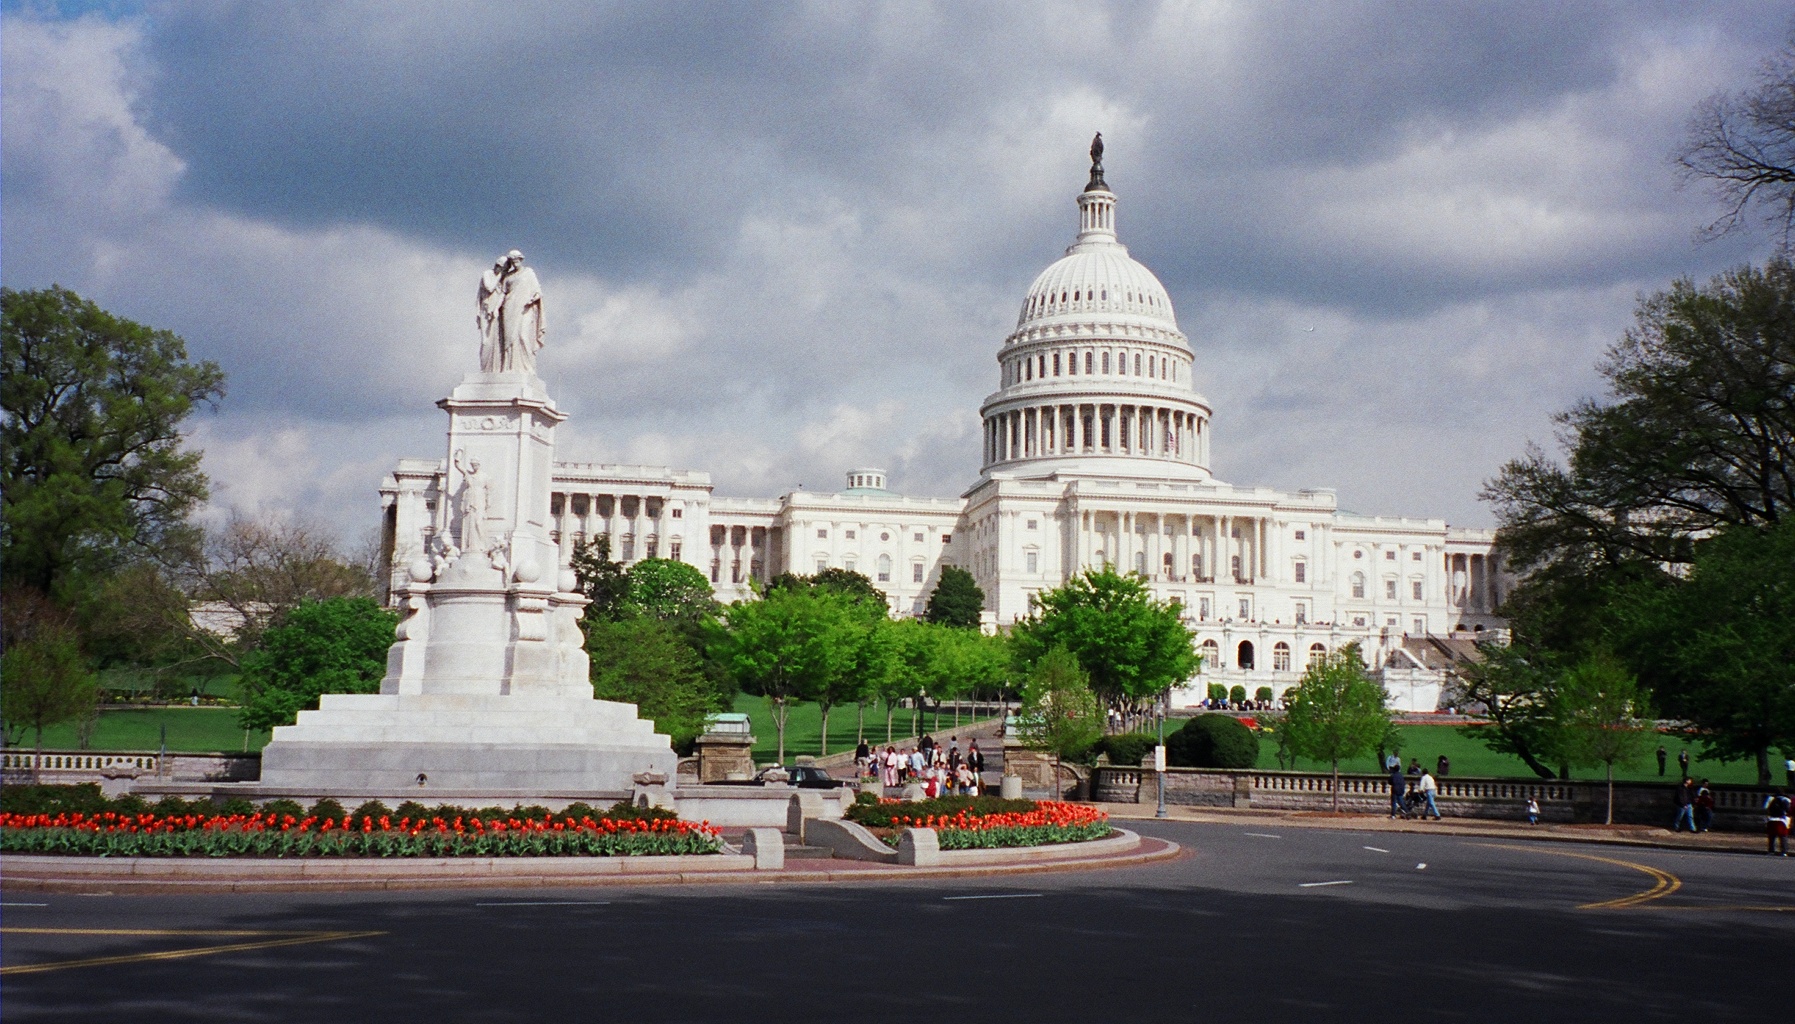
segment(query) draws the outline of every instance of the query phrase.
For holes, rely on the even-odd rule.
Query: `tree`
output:
[[[1333,776],[1333,810],[1339,811],[1339,762],[1371,753],[1386,734],[1390,721],[1386,691],[1366,673],[1357,642],[1346,645],[1306,668],[1299,685],[1286,693],[1288,705],[1283,724],[1291,751],[1302,757],[1331,763]]]
[[[1645,751],[1653,735],[1650,707],[1634,676],[1613,656],[1597,654],[1583,660],[1565,675],[1558,689],[1555,712],[1560,725],[1561,745],[1568,763],[1580,766],[1603,765],[1607,771],[1607,824],[1613,824],[1613,769],[1615,764],[1630,765]]]
[[[243,659],[243,705],[238,719],[245,730],[293,724],[299,711],[317,708],[322,693],[375,693],[385,672],[387,652],[394,642],[398,616],[367,598],[335,598],[301,604],[290,613],[284,623],[265,632],[261,646]]]
[[[1738,525],[1698,544],[1689,576],[1655,588],[1639,588],[1621,600],[1616,635],[1622,650],[1665,711],[1692,725],[1709,755],[1725,760],[1748,759],[1756,762],[1759,785],[1771,783],[1770,748],[1795,751],[1795,516],[1765,530]]]
[[[1547,649],[1535,650],[1518,641],[1509,645],[1484,643],[1477,646],[1483,660],[1464,667],[1459,675],[1465,702],[1485,707],[1486,724],[1461,727],[1460,734],[1481,741],[1494,752],[1513,754],[1540,778],[1550,780],[1556,776],[1551,766],[1559,756],[1557,681],[1560,675],[1557,658]]]
[[[0,656],[0,715],[4,715],[6,742],[15,743],[25,729],[35,730],[37,751],[41,755],[45,728],[89,715],[96,708],[97,682],[79,648],[79,635],[71,615],[33,590],[9,590],[0,609],[4,622],[5,653]]]
[[[68,290],[54,287],[41,291],[0,290],[0,569],[11,582],[46,593],[61,589],[78,570],[104,572],[130,556],[162,552],[186,530],[188,513],[207,497],[207,481],[200,469],[200,453],[184,448],[179,427],[198,403],[216,403],[224,394],[224,374],[213,362],[190,363],[180,337],[113,316]]]
[[[1693,557],[1693,538],[1734,525],[1771,525],[1787,515],[1795,498],[1795,268],[1779,257],[1762,270],[1746,267],[1718,277],[1702,288],[1684,280],[1641,302],[1633,327],[1598,368],[1610,391],[1607,401],[1586,400],[1560,416],[1569,460],[1563,467],[1536,448],[1505,466],[1482,494],[1497,507],[1500,546],[1512,569],[1584,575],[1609,571],[1631,562],[1685,564]]]
[[[1018,726],[1021,742],[1034,749],[1051,752],[1055,759],[1056,798],[1060,797],[1059,770],[1062,760],[1078,757],[1102,736],[1103,711],[1080,661],[1063,647],[1054,647],[1036,659],[1024,685]]]
[[[628,600],[634,612],[669,623],[697,622],[715,618],[720,607],[713,596],[713,588],[702,572],[686,563],[667,559],[651,558],[638,562],[626,571]]]
[[[825,590],[887,605],[887,594],[875,587],[867,576],[852,570],[840,568],[826,568],[811,576],[783,573],[777,575],[768,583],[768,591],[787,590]]]
[[[1201,663],[1192,645],[1193,632],[1184,624],[1179,605],[1155,601],[1143,579],[1137,575],[1122,576],[1108,567],[1088,569],[1059,588],[1038,595],[1036,613],[1018,622],[1012,633],[1012,647],[1022,666],[1029,666],[1057,646],[1073,654],[1088,675],[1092,689],[1106,702],[1136,707],[1190,677]]]
[[[980,628],[985,601],[985,595],[969,571],[952,565],[942,567],[936,586],[931,593],[926,607],[925,618],[929,623],[972,629]]]
[[[1725,205],[1725,212],[1707,231],[1716,236],[1746,224],[1751,209],[1761,210],[1764,221],[1779,225],[1785,247],[1795,226],[1795,38],[1793,34],[1780,50],[1760,67],[1758,86],[1746,92],[1716,95],[1700,105],[1688,124],[1684,141],[1675,156],[1686,181],[1705,183]]]
[[[802,589],[770,589],[763,599],[732,604],[725,611],[726,630],[717,638],[718,658],[743,691],[768,697],[778,737],[778,759],[784,763],[786,730],[792,705],[815,698],[831,679],[852,667],[856,654],[857,624],[847,611],[848,597]]]
[[[591,677],[596,698],[634,704],[641,716],[652,720],[657,730],[668,735],[676,748],[684,752],[704,730],[709,715],[720,709],[697,654],[671,623],[647,615],[618,620],[585,623],[585,647],[591,658]]]
[[[629,579],[622,563],[611,560],[610,537],[602,535],[594,540],[576,545],[570,559],[570,565],[575,572],[580,591],[589,602],[582,616],[587,621],[617,621],[631,614],[630,601],[631,591]]]

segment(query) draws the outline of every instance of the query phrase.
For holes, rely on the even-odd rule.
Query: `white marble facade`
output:
[[[1431,711],[1444,680],[1414,652],[1429,639],[1503,629],[1496,610],[1512,582],[1491,554],[1492,531],[1451,527],[1443,520],[1357,515],[1340,510],[1331,489],[1286,491],[1226,484],[1210,475],[1211,405],[1192,385],[1203,372],[1161,283],[1116,238],[1116,201],[1097,169],[1078,201],[1080,227],[1073,244],[1028,290],[1015,328],[998,349],[999,388],[983,401],[980,475],[958,499],[908,497],[888,490],[883,470],[853,467],[837,491],[798,490],[770,499],[716,497],[707,472],[567,461],[554,464],[549,529],[564,562],[577,541],[608,535],[614,556],[627,563],[650,557],[678,558],[705,573],[724,602],[751,598],[750,581],[834,567],[858,570],[888,595],[894,615],[919,615],[944,564],[970,569],[987,595],[987,623],[1000,628],[1027,614],[1033,596],[1089,566],[1107,563],[1143,574],[1159,597],[1182,604],[1205,658],[1204,670],[1174,697],[1181,705],[1200,701],[1209,682],[1281,691],[1296,682],[1309,658],[1357,640],[1402,707]],[[432,535],[446,464],[404,459],[381,486],[394,588]]]

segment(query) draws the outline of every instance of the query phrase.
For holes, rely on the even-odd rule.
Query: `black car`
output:
[[[850,781],[834,778],[824,769],[811,765],[794,765],[781,768],[776,767],[766,769],[757,775],[755,781],[764,783],[770,781],[769,775],[776,772],[784,772],[788,777],[788,784],[797,788],[816,789],[831,789],[852,785]]]

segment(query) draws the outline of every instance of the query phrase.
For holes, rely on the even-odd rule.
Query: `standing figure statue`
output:
[[[505,268],[505,260],[501,258],[494,263],[493,268],[482,275],[477,294],[477,327],[480,333],[479,367],[485,373],[499,372],[501,363],[502,341],[500,333],[500,308],[504,299],[502,279]]]
[[[482,275],[477,294],[477,326],[481,333],[480,366],[482,372],[508,372],[535,373],[535,354],[542,347],[545,331],[540,283],[533,270],[523,264],[523,253],[513,250]]]
[[[490,484],[480,470],[480,462],[476,459],[467,459],[464,463],[464,450],[458,448],[454,455],[454,464],[464,477],[457,504],[461,519],[458,537],[460,550],[464,552],[481,552],[487,548],[486,522],[490,500]]]

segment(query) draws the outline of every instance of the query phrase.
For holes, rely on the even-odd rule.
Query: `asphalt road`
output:
[[[0,1016],[7,1021],[935,1021],[1652,1021],[1788,1020],[1795,1015],[1795,858],[1193,823],[1150,823],[1140,829],[1185,843],[1189,857],[1129,870],[878,885],[723,885],[379,894],[131,896],[7,893],[0,914]]]

